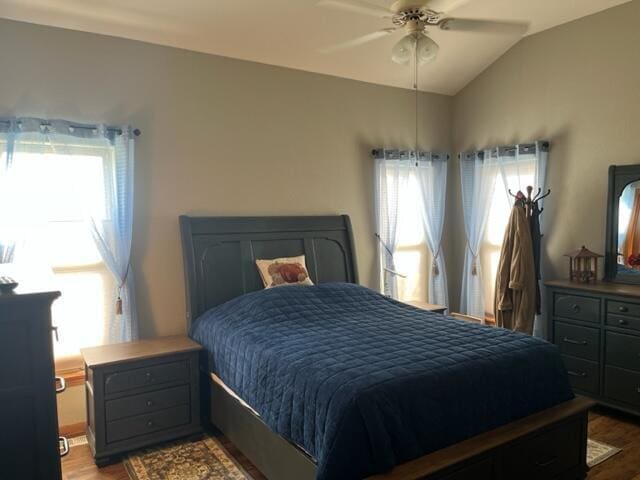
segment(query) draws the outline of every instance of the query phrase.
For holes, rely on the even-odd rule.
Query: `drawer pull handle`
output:
[[[573,304],[571,308],[572,308],[572,309],[575,313],[579,313],[581,309],[579,305],[575,304]]]
[[[543,468],[547,467],[551,465],[557,461],[557,457],[553,456],[545,460],[539,461],[536,464],[538,467]]]
[[[149,420],[146,425],[150,428],[154,427],[155,424],[154,423],[152,420]]]
[[[66,383],[64,378],[56,376],[55,378],[55,382],[59,384],[59,386],[56,386],[56,390],[55,390],[57,394],[64,392],[66,389]]]
[[[147,372],[145,375],[146,379],[147,382],[151,382],[153,381],[153,377],[151,372]]]
[[[629,311],[628,307],[623,306],[619,306],[621,307],[618,307],[618,311],[622,313],[625,313]]]
[[[149,407],[153,406],[153,401],[151,400],[147,400],[146,402],[146,406]]]
[[[59,440],[60,457],[64,457],[65,456],[69,453],[70,449],[68,441],[68,439],[64,437],[60,436],[58,440]]]
[[[572,376],[582,377],[586,377],[587,376],[587,372],[578,372],[570,370],[568,370],[567,373]]]
[[[581,340],[574,340],[567,337],[563,337],[562,341],[569,344],[576,345],[580,345],[584,346],[587,345],[587,341]]]
[[[619,319],[618,321],[619,325],[628,325],[628,321],[623,319]]]

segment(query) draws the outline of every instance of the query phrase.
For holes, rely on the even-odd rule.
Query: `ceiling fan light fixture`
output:
[[[397,42],[392,49],[392,60],[396,63],[403,65],[409,65],[416,54],[415,50],[417,47],[417,56],[419,64],[426,64],[432,62],[437,56],[439,48],[438,44],[425,34],[421,33],[416,37],[415,33],[407,35]]]
[[[417,44],[417,55],[419,64],[426,64],[431,62],[435,60],[437,56],[439,49],[439,45],[432,39],[423,33],[419,38]]]

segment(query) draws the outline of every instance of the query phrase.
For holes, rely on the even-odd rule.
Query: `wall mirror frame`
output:
[[[629,284],[640,284],[640,164],[619,166],[613,165],[609,166],[606,236],[605,271],[604,281]]]

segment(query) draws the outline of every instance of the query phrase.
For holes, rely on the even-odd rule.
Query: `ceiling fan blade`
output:
[[[323,48],[318,51],[321,53],[333,53],[333,52],[358,46],[378,39],[389,35],[393,33],[398,29],[394,28],[386,28],[351,40],[349,41]]]
[[[392,12],[382,7],[358,0],[322,0],[317,3],[318,6],[331,8],[374,16],[380,18],[392,18],[393,14]]]
[[[527,30],[530,24],[521,22],[497,21],[473,19],[453,18],[446,18],[439,23],[441,30],[451,31],[481,33],[485,33],[503,35],[515,35],[522,36]]]
[[[470,2],[470,0],[430,0],[428,4],[429,8],[435,11],[439,12],[448,13],[453,11]]]

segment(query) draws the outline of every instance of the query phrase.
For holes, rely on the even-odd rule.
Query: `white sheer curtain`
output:
[[[416,174],[420,187],[422,202],[422,213],[426,240],[432,255],[432,267],[428,275],[428,286],[430,303],[449,306],[446,269],[442,246],[442,239],[444,227],[446,196],[448,155],[444,154],[421,153],[415,167]]]
[[[466,243],[461,292],[460,309],[464,313],[485,319],[485,306],[483,292],[483,280],[479,256],[481,244],[489,213],[489,207],[493,193],[498,172],[498,162],[490,156],[492,152],[488,151],[460,154],[460,165],[462,192],[463,216],[467,243]]]
[[[4,226],[0,230],[0,264],[13,262],[15,248],[16,244],[12,234],[12,203],[10,193],[10,184],[11,180],[9,171],[13,149],[13,141],[14,137],[13,133],[9,131],[11,126],[10,122],[0,122],[0,225]]]
[[[381,150],[379,155],[375,159],[374,187],[375,191],[376,234],[378,241],[378,248],[380,288],[383,293],[394,298],[398,298],[397,279],[397,273],[393,255],[396,251],[398,240],[398,212],[400,192],[405,188],[408,180],[410,164],[410,160],[400,152],[396,150],[391,151]]]
[[[105,168],[105,198],[106,211],[104,216],[92,215],[90,219],[90,230],[100,254],[117,282],[116,317],[109,327],[109,339],[113,342],[134,340],[138,338],[138,325],[136,312],[134,278],[131,261],[133,214],[134,172],[134,143],[130,128],[125,128],[120,134],[113,137],[113,154],[110,162]]]

